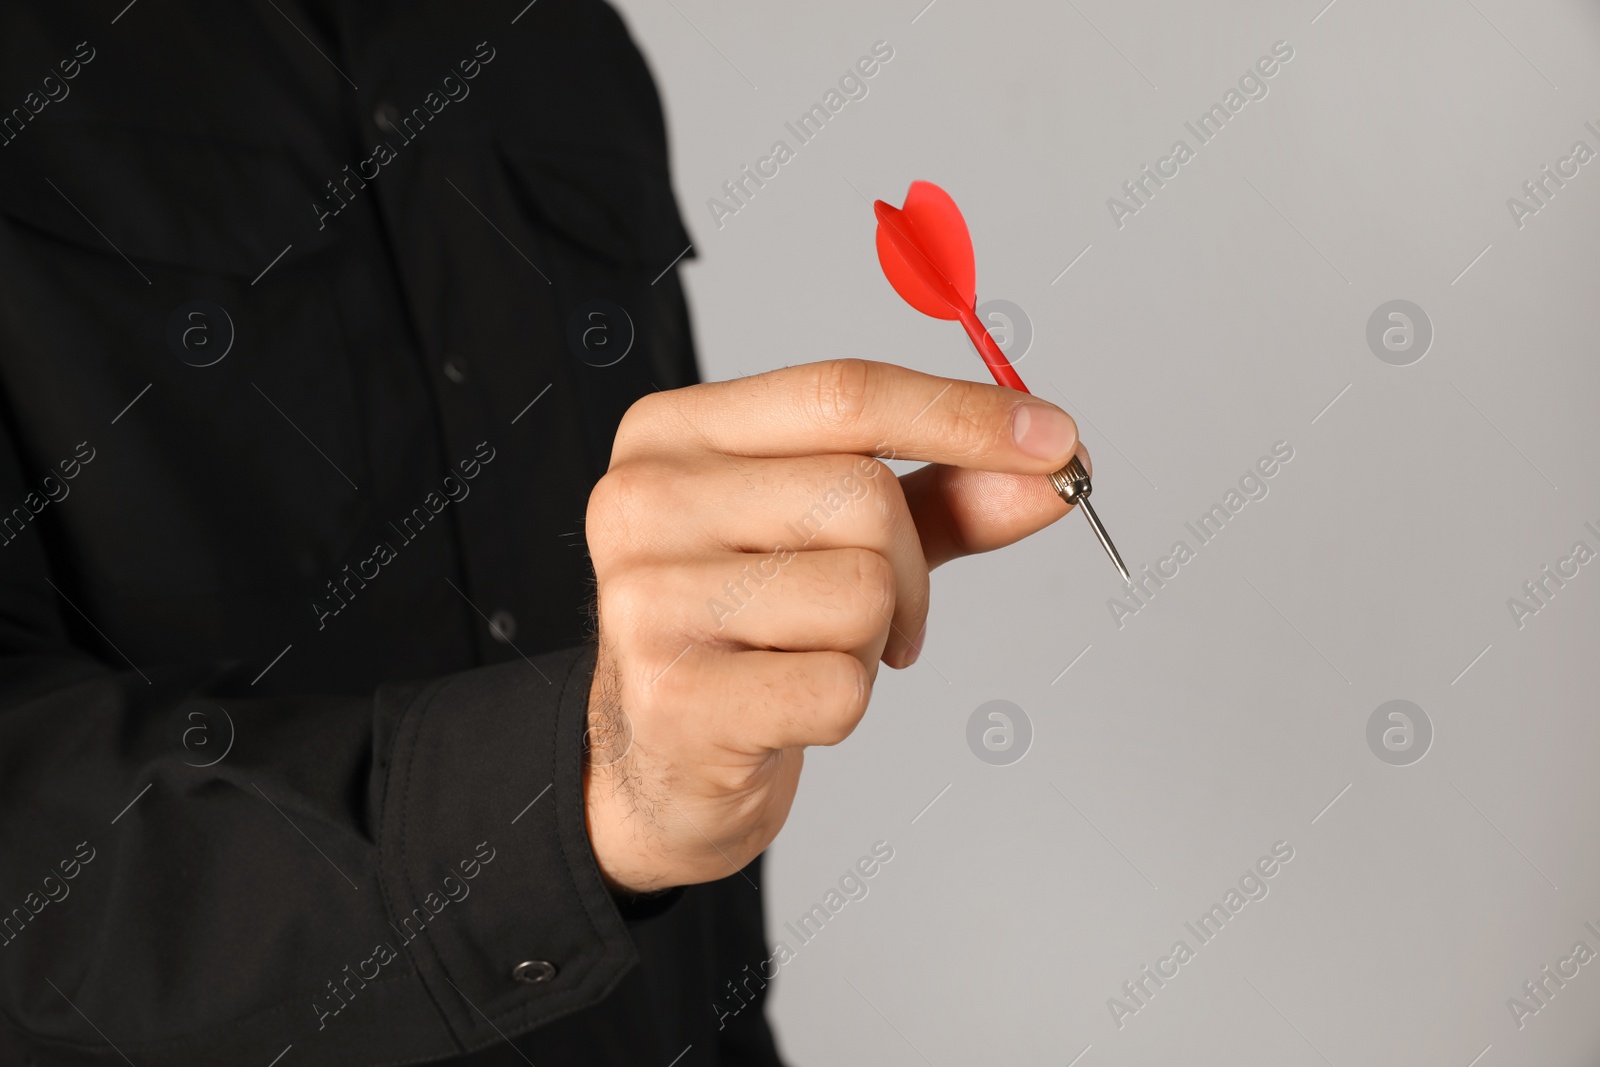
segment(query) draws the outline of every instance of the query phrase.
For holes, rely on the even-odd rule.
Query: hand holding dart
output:
[[[873,204],[878,221],[876,243],[880,265],[893,288],[913,308],[935,318],[959,320],[998,384],[1026,393],[1030,392],[976,314],[974,250],[966,223],[953,199],[941,188],[927,181],[913,182],[901,209],[880,200]],[[1090,475],[1075,455],[1065,467],[1049,476],[1054,489],[1069,505],[1080,505],[1095,535],[1126,582],[1131,576],[1088,499],[1092,491]]]

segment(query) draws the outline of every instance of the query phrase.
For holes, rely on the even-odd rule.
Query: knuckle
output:
[[[910,523],[910,514],[903,487],[898,478],[885,464],[882,477],[875,476],[871,492],[879,521],[887,526],[892,527],[904,522]]]
[[[827,746],[839,744],[851,735],[864,715],[871,684],[866,667],[855,656],[844,653],[824,653],[826,666],[820,666],[813,679],[816,689],[816,710],[815,731],[819,744]]]
[[[935,415],[934,429],[940,439],[949,442],[959,454],[969,457],[977,457],[991,450],[1007,430],[1002,408],[996,405],[994,396],[988,388],[962,383],[951,390],[943,402],[936,404],[928,414]]]
[[[598,480],[590,493],[585,515],[587,535],[591,542],[609,530],[612,520],[624,510],[622,498],[626,491],[627,476],[623,474],[625,467],[614,467]]]
[[[875,375],[872,363],[861,359],[847,358],[826,361],[816,365],[814,382],[813,413],[822,422],[829,425],[847,425],[860,420],[866,411],[870,400]]]
[[[631,534],[649,509],[649,502],[658,490],[656,473],[639,464],[623,463],[614,466],[598,481],[591,492],[586,511],[586,536],[592,551],[597,544],[602,548],[614,542],[631,540]]]
[[[850,568],[852,583],[873,611],[873,621],[878,622],[893,611],[895,597],[895,575],[893,566],[888,559],[877,551],[862,548],[847,550],[846,565]]]
[[[631,442],[636,436],[644,436],[649,428],[653,426],[660,420],[663,407],[668,401],[661,393],[652,391],[641,396],[628,407],[619,423],[615,438],[619,446],[626,442]]]
[[[611,632],[635,632],[650,616],[650,604],[655,599],[648,587],[649,583],[632,571],[605,582],[599,588],[599,602],[602,621]]]
[[[859,508],[858,515],[872,521],[880,528],[892,528],[909,519],[909,513],[902,485],[893,470],[885,463],[873,457],[852,454],[826,457],[817,474],[816,499],[825,500],[829,492],[834,492]]]

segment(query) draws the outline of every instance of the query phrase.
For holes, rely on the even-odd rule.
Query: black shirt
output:
[[[778,1064],[750,964],[764,959],[758,868],[621,912],[600,881],[584,827],[581,769],[592,658],[585,607],[592,590],[581,519],[622,411],[638,396],[696,379],[686,311],[674,267],[690,244],[670,193],[661,110],[647,70],[614,11],[591,0],[485,3],[143,0],[90,7],[37,2],[0,8],[0,906],[0,1064],[175,1064]]]

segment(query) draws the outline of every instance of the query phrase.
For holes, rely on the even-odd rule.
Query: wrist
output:
[[[636,813],[626,794],[627,787],[613,765],[599,766],[587,759],[583,769],[585,823],[593,856],[603,882],[619,907],[629,905],[639,897],[671,890],[666,880],[649,867]]]
[[[602,644],[591,686],[587,728],[584,736],[582,778],[585,824],[592,852],[601,878],[619,907],[631,905],[639,896],[663,892],[671,888],[647,863],[648,819],[641,816],[630,776],[635,761],[631,723],[620,705],[616,667]]]

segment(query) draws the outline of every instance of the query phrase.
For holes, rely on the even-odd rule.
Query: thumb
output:
[[[953,559],[1005,547],[1050,525],[1073,509],[1056,493],[1047,477],[986,471],[931,464],[899,478],[907,504],[921,540],[924,556],[930,570]],[[1077,455],[1092,475],[1092,463],[1081,445],[1077,447]]]

